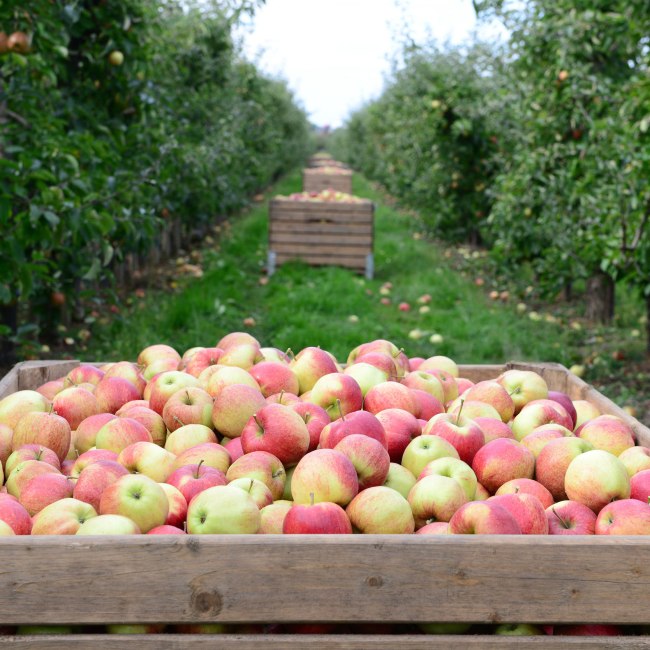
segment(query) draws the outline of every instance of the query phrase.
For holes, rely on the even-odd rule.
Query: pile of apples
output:
[[[596,534],[650,534],[650,449],[636,445],[633,431],[625,420],[601,413],[591,404],[548,389],[544,379],[533,371],[508,370],[496,378],[475,383],[459,376],[458,365],[449,357],[411,358],[389,341],[375,340],[355,347],[343,364],[323,348],[307,347],[294,356],[262,344],[248,333],[234,331],[211,347],[195,347],[181,354],[167,345],[153,345],[141,351],[136,362],[122,361],[98,366],[84,364],[34,390],[19,390],[0,401],[0,535],[247,534]]]
[[[278,195],[274,198],[281,200],[296,201],[323,202],[359,203],[367,203],[371,201],[343,192],[332,189],[325,189],[319,192],[314,191],[308,192],[301,192],[293,193],[287,196]]]

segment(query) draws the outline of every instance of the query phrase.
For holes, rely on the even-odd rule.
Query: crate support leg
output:
[[[373,278],[374,272],[374,257],[372,253],[369,253],[366,257],[365,273],[365,277],[370,280]]]
[[[276,252],[269,250],[267,260],[267,273],[268,277],[272,276],[276,269]]]

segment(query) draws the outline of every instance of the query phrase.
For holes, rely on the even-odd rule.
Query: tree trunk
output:
[[[10,338],[16,334],[18,317],[18,307],[17,302],[9,304],[0,304],[0,324],[6,326],[10,332],[7,336],[0,335],[0,366],[8,366],[13,365],[16,361],[16,343]]]
[[[586,291],[586,317],[591,321],[606,324],[611,323],[614,315],[615,293],[615,284],[613,278],[605,273],[599,271],[587,280]]]

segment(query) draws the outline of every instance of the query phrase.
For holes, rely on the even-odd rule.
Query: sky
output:
[[[471,0],[266,0],[265,4],[258,8],[252,22],[242,30],[245,54],[256,62],[263,71],[285,79],[314,124],[336,128],[356,109],[381,94],[386,73],[390,71],[391,56],[398,48],[405,23],[409,25],[408,34],[418,43],[433,37],[439,41],[457,44],[468,41],[477,23]],[[490,35],[494,37],[500,32],[492,28]]]

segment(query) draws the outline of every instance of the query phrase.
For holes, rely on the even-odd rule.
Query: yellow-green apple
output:
[[[504,422],[508,422],[514,417],[515,405],[513,399],[505,388],[499,382],[492,380],[485,380],[477,383],[466,391],[462,396],[466,402],[473,401],[480,401],[491,405],[498,413],[500,419]]]
[[[114,413],[121,407],[128,402],[132,400],[140,399],[142,396],[141,392],[129,381],[120,377],[107,377],[105,375],[95,388],[94,395],[96,397],[98,406],[98,412],[103,413]]]
[[[422,535],[427,535],[450,534],[448,522],[432,522],[425,525],[418,529],[415,533]]]
[[[105,373],[97,367],[90,364],[81,364],[68,372],[64,379],[66,387],[79,385],[86,383],[90,383],[96,386],[103,377]]]
[[[154,344],[143,349],[139,354],[137,358],[137,363],[142,366],[148,366],[157,360],[167,358],[174,359],[178,365],[181,360],[181,356],[173,347],[163,344]]]
[[[463,416],[469,419],[474,420],[478,417],[501,420],[498,411],[491,405],[485,402],[472,400],[466,401],[464,397],[459,397],[447,406],[446,412],[452,415],[457,415],[462,412]]]
[[[514,435],[509,425],[498,419],[480,416],[473,418],[474,423],[478,425],[482,430],[484,434],[486,444],[497,438],[507,438],[514,439]]]
[[[377,351],[375,352],[370,352],[358,357],[349,367],[359,364],[369,365],[374,367],[378,370],[387,375],[387,379],[393,381],[398,381],[398,371],[394,360],[390,355]]]
[[[43,473],[32,478],[25,483],[20,489],[19,500],[31,516],[33,516],[52,503],[61,499],[68,498],[73,496],[73,481],[68,477],[59,473]]]
[[[83,388],[77,387],[71,387],[65,389],[54,396],[53,403],[53,408],[56,413],[67,420],[73,432],[83,420],[95,414],[99,413],[99,405],[97,400],[93,393]]]
[[[371,534],[410,534],[414,532],[415,526],[414,518],[408,500],[397,491],[385,486],[373,486],[359,492],[347,506],[346,511],[354,529],[362,533]]]
[[[430,368],[425,370],[420,369],[420,371],[425,372],[434,376],[438,379],[443,389],[444,399],[443,403],[446,404],[454,400],[459,397],[458,385],[454,376],[442,369],[434,368]]]
[[[300,395],[312,389],[318,380],[325,375],[337,372],[336,364],[330,355],[325,351],[317,347],[310,346],[303,349],[294,357],[290,364],[290,368],[298,379]]]
[[[595,513],[589,508],[581,503],[569,500],[562,500],[547,507],[546,512],[549,528],[549,534],[554,535],[591,535],[595,534],[595,525],[597,517]]]
[[[544,631],[538,626],[530,624],[519,623],[519,624],[511,623],[513,624],[501,624],[494,627],[494,634],[505,636],[533,636],[544,635]]]
[[[126,516],[115,514],[102,514],[85,521],[78,529],[76,535],[134,535],[142,532],[135,521]]]
[[[110,368],[105,371],[104,378],[111,377],[119,377],[128,381],[134,385],[142,397],[147,381],[144,377],[139,366],[127,361],[122,361],[112,364]]]
[[[238,384],[247,385],[261,392],[259,385],[249,372],[235,366],[223,366],[219,365],[215,367],[205,383],[205,373],[199,377],[203,387],[212,397],[216,399],[224,387],[229,385]]]
[[[4,464],[4,473],[8,476],[19,463],[29,460],[36,460],[48,463],[58,470],[61,469],[59,458],[53,451],[43,445],[33,444],[27,444],[19,447],[13,452],[9,456]]]
[[[319,440],[319,448],[334,448],[343,439],[347,436],[355,434],[360,434],[375,439],[385,448],[387,447],[386,435],[383,426],[377,417],[368,411],[359,410],[351,413],[328,424],[322,429]]]
[[[179,362],[173,357],[165,357],[154,361],[149,365],[146,366],[143,372],[143,377],[147,380],[148,384],[143,393],[144,398],[149,400],[151,381],[159,375],[165,372],[178,370]]]
[[[183,528],[187,515],[188,502],[178,488],[168,483],[159,483],[167,497],[169,507],[167,516],[164,525],[174,526],[179,528]]]
[[[39,475],[49,473],[53,473],[61,475],[61,472],[51,465],[43,461],[31,460],[27,460],[18,464],[6,478],[5,486],[8,494],[20,499],[22,489],[31,479]]]
[[[328,414],[332,420],[343,415],[363,409],[364,400],[360,386],[353,377],[337,372],[324,375],[317,380],[310,393],[309,401],[321,406]]]
[[[205,490],[197,495],[188,506],[187,523],[187,534],[256,534],[259,530],[261,519],[260,511],[257,505],[247,492],[238,488],[226,485],[212,487]]]
[[[228,483],[229,486],[236,487],[247,492],[252,499],[253,499],[260,510],[266,506],[273,503],[273,497],[269,488],[259,480],[250,478],[238,478]]]
[[[294,465],[306,454],[309,447],[310,438],[307,426],[301,416],[289,407],[279,404],[268,404],[256,412],[249,420],[241,432],[242,448],[245,454],[255,451],[266,451],[277,457],[285,467]]]
[[[416,388],[410,388],[411,392],[416,404],[416,410],[414,414],[416,418],[427,421],[436,415],[445,411],[443,404],[430,393]]]
[[[433,521],[449,521],[455,512],[464,504],[468,502],[464,489],[456,480],[446,476],[434,474],[419,479],[410,491],[407,498],[413,514],[417,528]]]
[[[485,444],[485,438],[483,430],[460,412],[456,414],[442,413],[431,418],[423,430],[423,435],[437,436],[449,442],[456,450],[460,459],[471,464],[475,455]]]
[[[104,424],[96,434],[95,443],[96,448],[101,449],[107,449],[119,454],[123,449],[132,444],[139,441],[152,442],[152,437],[148,430],[139,422],[130,418],[125,417],[111,420]]]
[[[163,419],[160,415],[148,407],[142,406],[134,406],[119,413],[119,417],[127,417],[137,421],[145,427],[151,435],[153,442],[160,446],[164,446],[167,436],[167,428]]]
[[[14,496],[6,493],[0,493],[0,519],[11,527],[16,535],[29,535],[32,527],[32,519],[27,511]]]
[[[574,430],[586,422],[601,415],[600,409],[587,400],[574,400],[573,404],[576,411],[576,416]]]
[[[359,488],[356,470],[349,458],[342,453],[331,449],[318,449],[308,453],[298,462],[292,477],[291,490],[294,502],[301,504],[310,503],[312,498],[317,503],[325,501],[336,503],[342,506],[347,505],[357,493]]]
[[[223,485],[226,485],[228,482],[224,473],[215,468],[207,466],[200,462],[195,465],[187,465],[174,470],[171,475],[167,478],[166,482],[175,487],[181,492],[188,504],[189,504],[195,495],[211,487]]]
[[[495,495],[510,494],[530,494],[536,496],[542,504],[545,509],[554,504],[554,498],[547,488],[537,481],[525,478],[520,478],[509,481],[504,484],[496,491]]]
[[[0,463],[4,464],[12,452],[13,444],[12,445],[13,435],[13,429],[6,425],[0,423]]]
[[[196,351],[186,363],[184,369],[185,372],[195,377],[199,378],[203,371],[210,367],[218,365],[224,352],[221,348],[214,347],[212,348],[206,348]]]
[[[244,344],[260,345],[257,339],[247,332],[232,332],[227,334],[217,342],[216,347],[226,350],[234,346],[238,346]]]
[[[570,397],[566,393],[559,391],[554,391],[548,390],[548,399],[555,401],[562,405],[573,421],[572,431],[575,427],[575,423],[577,418],[577,414],[573,403]]]
[[[548,535],[548,523],[546,513],[543,505],[539,499],[534,495],[521,492],[516,493],[503,494],[490,497],[486,502],[491,502],[496,503],[508,511],[515,519],[519,525],[523,534]]]
[[[389,380],[389,373],[382,369],[368,363],[362,362],[357,362],[343,369],[344,374],[351,376],[356,380],[360,387],[364,397],[373,386]]]
[[[363,490],[369,487],[384,485],[390,465],[390,458],[385,446],[375,439],[361,434],[352,434],[343,438],[334,448],[348,457],[354,466],[358,476],[359,490]]]
[[[593,450],[593,446],[589,442],[576,437],[564,437],[550,442],[541,450],[536,460],[535,475],[536,480],[549,490],[556,501],[566,500],[567,496],[565,490],[565,479],[566,471],[572,460],[581,454]]]
[[[295,466],[286,470],[285,482],[281,499],[289,501],[293,503],[293,499],[291,491],[291,482],[295,468]]]
[[[173,432],[183,426],[191,424],[200,424],[210,428],[212,424],[212,413],[214,400],[206,391],[197,387],[187,387],[179,390],[171,395],[165,404],[162,415],[165,424],[169,432]]]
[[[231,463],[232,463],[239,458],[244,455],[244,453],[241,445],[241,441],[240,437],[229,439],[225,436],[222,441],[224,447],[228,452],[231,458]]]
[[[595,448],[609,452],[619,457],[622,452],[635,446],[634,433],[630,425],[617,416],[605,414],[592,419],[579,426],[576,430],[575,435],[590,442]]]
[[[397,463],[391,462],[389,468],[386,478],[382,486],[395,490],[406,499],[410,490],[416,482],[416,477],[408,469]]]
[[[646,470],[643,470],[630,477],[630,485],[631,489],[630,498],[639,500],[649,504],[650,494],[650,469]]]
[[[273,347],[261,347],[260,351],[265,361],[271,361],[283,363],[289,365],[292,359],[287,353],[277,348]]]
[[[10,394],[0,401],[0,423],[5,425],[12,429],[15,429],[19,420],[25,415],[31,412],[41,412],[48,413],[51,409],[51,404],[49,400],[36,391],[30,390],[21,390]]]
[[[86,466],[79,475],[75,483],[73,493],[73,498],[92,505],[95,510],[99,510],[101,496],[105,488],[109,485],[113,483],[119,478],[128,474],[128,470],[116,461],[108,460],[99,460]]]
[[[71,441],[71,431],[69,423],[62,417],[52,412],[33,411],[25,414],[15,425],[12,440],[12,449],[15,450],[26,444],[36,444],[45,446],[55,452],[60,461],[64,460],[69,452]]]
[[[173,471],[176,456],[170,452],[152,442],[140,441],[126,447],[119,453],[117,461],[120,464],[131,473],[143,474],[151,478],[157,482],[164,482]]]
[[[612,453],[595,449],[579,455],[571,461],[566,471],[565,480],[565,490],[568,498],[582,503],[598,513],[602,508],[613,500],[630,498],[630,480],[624,465]]]
[[[521,529],[515,518],[503,507],[495,503],[487,501],[471,501],[461,506],[454,514],[449,522],[449,529],[451,534],[521,534]]]
[[[496,380],[506,391],[512,399],[515,407],[515,415],[528,403],[534,400],[540,399],[544,399],[548,397],[548,387],[545,380],[539,375],[532,371],[510,369],[502,373]]]
[[[99,510],[100,515],[111,514],[126,516],[135,522],[141,532],[146,533],[152,528],[164,524],[169,510],[169,505],[165,492],[156,481],[140,474],[129,474],[119,478],[105,488],[101,496]]]
[[[426,465],[430,462],[437,459],[448,457],[459,458],[459,454],[453,445],[442,437],[433,435],[424,434],[415,438],[408,444],[403,453],[401,464],[413,474],[413,476],[418,477]]]
[[[437,399],[442,404],[446,403],[445,395],[442,384],[436,376],[430,373],[422,371],[413,371],[406,374],[400,383],[409,388],[421,390],[427,392]]]
[[[302,401],[289,404],[289,407],[301,416],[307,427],[310,437],[310,441],[308,451],[316,449],[319,443],[323,428],[331,422],[330,418],[326,411],[321,407],[310,402]]]
[[[398,408],[413,414],[418,410],[415,400],[409,388],[402,384],[392,381],[388,381],[374,386],[368,391],[363,402],[363,408],[372,413],[376,414],[387,409]]]
[[[560,404],[552,400],[544,399],[532,401],[523,406],[512,422],[512,429],[516,440],[520,441],[527,435],[539,427],[545,424],[558,424],[570,430],[571,430],[573,423],[571,418]]]
[[[46,382],[35,389],[48,400],[52,401],[55,396],[63,390],[69,386],[69,384],[67,385],[64,377],[59,379],[53,380]]]
[[[413,414],[398,408],[391,408],[379,412],[375,415],[383,427],[385,432],[387,449],[392,462],[399,463],[401,462],[405,449],[414,438],[420,435],[422,431],[417,419]]]
[[[266,405],[265,399],[260,391],[250,386],[241,384],[226,385],[214,400],[212,415],[212,422],[215,428],[223,435],[229,438],[239,437],[244,427],[252,416]]]
[[[464,491],[467,501],[473,500],[476,494],[477,480],[475,473],[468,464],[456,457],[443,457],[431,461],[424,466],[418,476],[418,480],[431,475],[438,475],[451,478],[457,481]]]
[[[227,480],[231,481],[241,477],[254,478],[263,482],[271,490],[274,500],[281,499],[283,495],[286,477],[285,469],[280,460],[272,454],[264,451],[256,451],[244,455],[233,462],[228,469],[226,476]]]
[[[630,477],[639,472],[650,469],[650,448],[643,446],[636,446],[625,450],[618,456],[619,460],[624,464]]]
[[[283,500],[279,500],[260,509],[261,519],[258,534],[282,534],[283,530],[283,525],[284,519],[289,511],[294,505],[292,501]]]
[[[100,460],[106,460],[117,461],[118,453],[108,450],[92,448],[82,454],[80,454],[70,467],[70,471],[66,474],[75,479],[78,478],[84,468],[91,464]]]
[[[303,401],[301,397],[297,395],[282,391],[281,392],[272,394],[265,398],[267,404],[273,404],[271,403],[281,404],[285,406],[290,406],[295,403],[300,403]]]
[[[455,378],[459,376],[459,372],[457,364],[450,358],[443,355],[436,355],[425,359],[419,366],[419,370],[425,371],[432,370],[443,370],[445,371]]]
[[[221,470],[225,475],[231,463],[231,458],[229,452],[221,444],[210,442],[205,442],[193,446],[177,455],[174,464],[174,470],[185,465],[197,464],[202,461],[206,465]]]
[[[604,506],[598,514],[595,526],[595,535],[650,535],[650,505],[646,502],[642,502],[633,498],[614,501]]]
[[[239,367],[249,371],[255,364],[263,361],[263,357],[259,343],[255,342],[241,343],[223,348],[224,351],[218,362],[222,365]]]
[[[199,387],[199,380],[191,375],[181,371],[175,371],[171,371],[163,372],[150,382],[151,390],[149,397],[150,408],[160,415],[163,415],[163,409],[168,399],[176,392],[184,388]]]
[[[90,416],[80,423],[73,435],[73,439],[75,448],[81,455],[95,446],[97,433],[107,423],[112,420],[117,419],[116,415],[108,413],[98,413],[100,414]]]
[[[54,502],[44,508],[33,517],[31,535],[68,535],[75,534],[80,526],[87,520],[97,516],[96,510],[89,503],[73,498],[65,498]]]
[[[217,437],[212,429],[202,424],[187,424],[177,429],[168,435],[164,448],[169,452],[177,456],[194,447],[200,444],[209,443],[217,444]]]
[[[546,424],[538,427],[522,438],[520,442],[529,449],[537,459],[545,445],[554,440],[565,437],[575,437],[571,430],[559,424]]]
[[[483,501],[488,499],[491,495],[483,485],[477,482],[476,494],[475,492],[474,499],[476,501]]]
[[[479,482],[493,495],[501,485],[515,478],[533,478],[535,466],[535,458],[531,451],[517,441],[505,438],[498,438],[483,446],[476,454],[471,465]]]
[[[186,535],[185,531],[173,525],[164,524],[154,528],[150,530],[145,534],[149,535]],[[148,629],[143,631],[143,633],[149,633]],[[148,628],[151,626],[142,626]],[[122,633],[120,630],[116,633]]]
[[[352,526],[345,510],[339,504],[327,502],[314,503],[313,499],[311,503],[303,504],[294,504],[284,518],[282,530],[283,534],[352,534]]]

